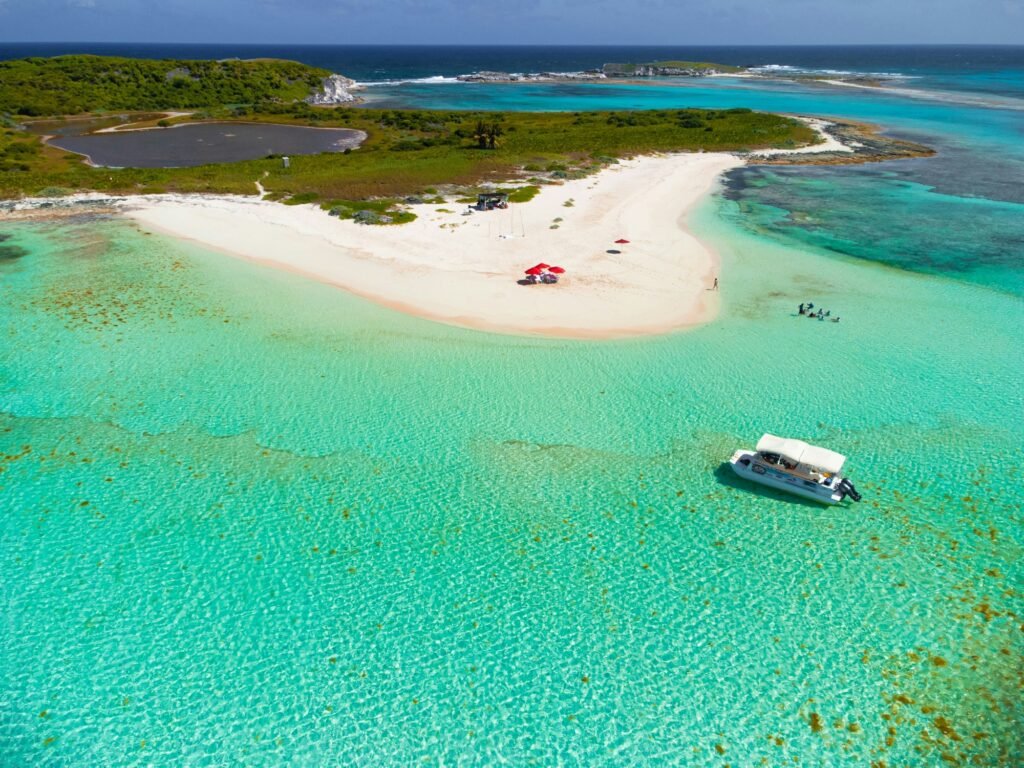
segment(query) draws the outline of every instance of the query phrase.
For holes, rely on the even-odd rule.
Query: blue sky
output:
[[[0,0],[0,41],[198,42],[267,43],[575,44],[807,44],[858,43],[1024,43],[1024,0],[124,0]]]

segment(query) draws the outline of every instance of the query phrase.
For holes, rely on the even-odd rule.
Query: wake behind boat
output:
[[[744,449],[736,450],[729,462],[737,475],[754,482],[827,504],[838,504],[848,497],[858,502],[862,498],[851,482],[840,474],[847,457],[835,452],[797,440],[778,437],[770,434],[764,434],[758,443],[755,452]]]

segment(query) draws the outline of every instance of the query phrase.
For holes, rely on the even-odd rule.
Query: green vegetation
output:
[[[32,136],[7,128],[0,128],[0,176],[15,172],[28,173],[38,166],[42,150],[42,144]]]
[[[503,135],[504,131],[502,125],[498,122],[485,123],[482,119],[476,123],[473,136],[479,149],[495,149],[498,139]]]
[[[342,219],[353,219],[366,224],[401,224],[411,222],[417,218],[416,214],[398,207],[402,204],[397,200],[389,199],[377,199],[364,201],[348,200],[334,200],[322,203],[321,207],[332,215]]]
[[[694,70],[700,71],[705,70],[712,70],[720,72],[738,72],[743,70],[743,67],[706,62],[681,61],[670,60],[653,62],[651,66],[663,68]]]
[[[273,198],[296,204],[318,201],[341,216],[367,212],[402,219],[397,200],[411,194],[436,196],[439,184],[472,192],[477,184],[525,177],[524,171],[538,173],[525,186],[509,191],[514,202],[524,202],[536,194],[539,184],[585,176],[621,157],[655,151],[736,150],[804,144],[816,140],[810,128],[790,118],[742,110],[678,110],[565,113],[502,113],[312,107],[302,101],[330,73],[294,62],[274,60],[236,61],[158,61],[88,56],[67,56],[0,62],[0,197],[38,194],[45,189],[90,190],[118,193],[191,192],[254,193],[259,178]],[[184,118],[165,119],[154,110],[191,109],[193,120],[240,120],[354,128],[367,132],[369,139],[358,151],[293,157],[290,168],[283,168],[277,158],[177,169],[91,168],[78,156],[42,144],[40,138],[21,130],[26,117],[92,112],[91,128],[132,120],[163,128]],[[696,62],[658,62],[655,66],[728,69],[722,66]],[[145,112],[114,119],[110,111]],[[41,133],[53,130],[53,122],[33,128]]]
[[[271,121],[299,125],[348,127],[365,131],[370,136],[362,148],[351,152],[291,157],[291,168],[284,169],[279,159],[269,158],[235,163],[171,169],[91,168],[75,155],[41,144],[39,138],[20,131],[0,129],[0,198],[36,194],[47,186],[115,193],[200,192],[255,194],[258,179],[276,199],[359,201],[400,198],[444,186],[472,191],[482,182],[501,182],[524,177],[524,169],[546,169],[546,176],[528,180],[532,187],[561,178],[576,178],[591,173],[622,157],[659,151],[734,150],[814,143],[813,130],[795,119],[747,110],[673,110],[560,113],[502,113],[334,108],[266,101],[249,108],[209,108],[203,116],[223,120]],[[500,127],[494,148],[479,148],[478,125]],[[517,200],[530,193],[527,186],[514,193]],[[353,208],[366,209],[360,201]]]
[[[33,58],[0,62],[0,113],[37,116],[120,110],[190,109],[272,101],[291,102],[305,98],[330,72],[295,62],[279,60],[217,61],[149,60],[78,55],[49,58]]]
[[[540,191],[540,187],[533,185],[529,185],[512,190],[507,190],[509,195],[509,202],[514,203],[523,203],[528,202],[534,198]]]

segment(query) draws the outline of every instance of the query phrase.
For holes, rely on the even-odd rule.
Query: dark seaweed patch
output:
[[[27,250],[18,246],[12,245],[8,245],[4,246],[0,246],[0,263],[14,261],[28,254]]]

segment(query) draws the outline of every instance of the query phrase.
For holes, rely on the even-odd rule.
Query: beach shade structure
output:
[[[549,269],[550,267],[551,266],[545,263],[539,263],[535,266],[544,269]]]
[[[565,269],[559,266],[548,266],[548,271],[554,274],[565,274]]]
[[[615,241],[616,244],[628,244],[631,242],[630,241],[624,238],[620,238]]]
[[[542,267],[538,266],[535,266],[525,270],[525,274],[535,276],[542,274],[546,270]]]

